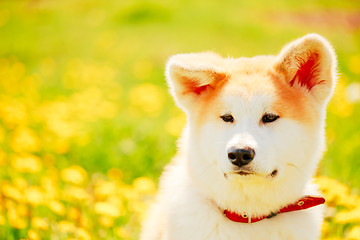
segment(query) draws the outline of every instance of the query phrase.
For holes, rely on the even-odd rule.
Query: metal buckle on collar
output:
[[[273,217],[277,215],[278,213],[279,212],[274,212],[272,213],[268,216],[267,217],[268,219]]]

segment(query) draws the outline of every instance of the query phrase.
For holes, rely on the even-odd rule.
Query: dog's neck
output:
[[[287,181],[279,181],[275,180],[271,181],[266,181],[259,183],[235,181],[229,180],[217,172],[209,173],[209,176],[206,172],[200,177],[190,171],[192,181],[191,185],[196,188],[196,191],[204,197],[202,198],[210,199],[215,205],[221,209],[226,209],[230,211],[254,217],[268,215],[279,210],[283,207],[297,201],[306,195],[318,195],[315,186],[306,182],[305,179],[300,179],[295,176],[291,176],[287,177]]]

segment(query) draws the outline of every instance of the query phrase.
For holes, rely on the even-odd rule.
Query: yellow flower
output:
[[[348,240],[359,240],[360,238],[360,225],[358,226],[356,226],[351,229],[348,234],[347,237]]]
[[[183,115],[178,115],[180,116],[176,116],[170,119],[166,125],[166,128],[167,132],[174,136],[179,136],[181,133],[186,123],[186,117]]]
[[[140,197],[140,192],[136,191],[134,191],[132,187],[124,185],[120,186],[119,186],[118,190],[119,194],[126,198],[126,199],[130,201],[139,199]]]
[[[26,124],[27,122],[27,117],[26,108],[24,104],[20,102],[16,101],[11,101],[13,102],[5,102],[1,105],[4,105],[0,111],[1,111],[1,117],[7,126],[11,128],[15,125],[22,124]]]
[[[111,179],[116,181],[120,181],[122,178],[123,173],[122,172],[120,169],[116,168],[112,168],[107,171],[107,176]]]
[[[137,86],[130,90],[129,97],[130,97],[130,101],[134,107],[135,107],[150,115],[154,116],[158,115],[162,108],[163,107],[164,97],[162,90],[162,89],[152,84],[142,84]]]
[[[38,137],[36,133],[32,130],[28,128],[24,127],[19,127],[12,133],[10,141],[10,145],[12,149],[16,152],[34,152],[39,151],[41,147],[39,138]]]
[[[104,182],[100,182],[100,183],[96,185],[94,189],[95,195],[98,198],[103,198],[113,194],[116,193],[117,189],[117,185],[113,182],[105,181]]]
[[[1,187],[2,191],[3,194],[7,197],[17,201],[22,201],[22,195],[20,191],[18,189],[11,185],[7,183],[3,183]]]
[[[11,226],[18,229],[23,229],[27,227],[27,221],[20,216],[19,215],[15,209],[8,209],[7,213],[7,217],[10,225]]]
[[[130,238],[131,235],[129,231],[124,228],[118,227],[114,229],[114,233],[119,237],[122,239],[126,239]]]
[[[121,215],[119,208],[111,203],[107,202],[97,202],[96,204],[95,202],[94,209],[95,213],[102,215],[108,216],[111,217],[117,217]]]
[[[8,164],[7,163],[6,153],[1,150],[0,151],[0,166],[4,166]],[[1,127],[0,129],[0,136],[1,134]]]
[[[42,230],[47,230],[49,228],[49,224],[47,220],[43,218],[37,217],[33,217],[31,220],[31,224],[34,228]]]
[[[61,172],[61,178],[66,182],[76,184],[81,184],[85,181],[87,177],[87,173],[82,167],[75,165],[68,168],[63,169]]]
[[[150,193],[154,192],[156,188],[155,187],[155,183],[154,185],[153,181],[148,178],[144,177],[139,177],[133,181],[133,185],[135,190],[140,192],[143,193]]]
[[[113,226],[114,224],[114,219],[112,217],[106,216],[102,215],[104,216],[100,216],[98,220],[100,224],[101,225],[107,228],[109,228]]]
[[[45,176],[41,178],[41,186],[44,190],[44,193],[47,199],[54,199],[57,197],[58,193],[58,186],[55,180],[52,178],[48,176]]]
[[[140,219],[143,220],[145,219],[146,210],[148,209],[147,203],[146,205],[143,201],[136,200],[132,200],[134,201],[129,202],[129,206],[128,206],[130,210],[131,211],[136,213],[139,214]]]
[[[360,67],[360,55],[354,55],[350,57],[348,66],[349,70],[356,74],[360,74],[360,70],[359,65]]]
[[[67,201],[71,201],[73,200],[78,201],[82,201],[89,200],[90,198],[90,196],[85,189],[78,187],[72,186],[66,188],[63,193],[65,195],[63,196]]]
[[[25,196],[25,198],[29,204],[34,205],[40,205],[44,200],[44,195],[42,191],[39,187],[35,186],[32,186],[24,190]]]
[[[5,225],[6,224],[6,220],[4,216],[1,214],[0,215],[0,226]]]
[[[330,102],[329,107],[329,111],[341,117],[346,118],[352,115],[354,109],[354,105],[350,103],[347,97],[346,91],[346,87],[344,83],[341,81],[345,81],[340,79],[339,79],[334,96]]]
[[[340,198],[346,200],[349,195],[349,189],[346,185],[341,183],[334,179],[324,176],[320,176],[315,179],[315,183],[318,184],[321,190],[325,195],[327,202],[337,201]]]
[[[55,213],[62,216],[65,214],[65,207],[61,202],[54,200],[51,201],[47,203],[49,204],[47,204],[50,209]]]
[[[344,210],[337,213],[334,218],[335,222],[342,223],[347,223],[360,222],[360,206],[356,208],[351,210]]]
[[[28,216],[29,212],[27,205],[23,204],[19,204],[16,206],[16,210],[19,216]]]
[[[28,183],[24,178],[18,177],[19,178],[15,178],[13,181],[16,188],[22,191],[23,191],[27,188],[28,184]]]
[[[34,155],[28,154],[24,154],[22,155],[16,156],[11,159],[11,164],[13,168],[20,172],[25,172],[34,173],[39,172],[42,168],[42,166],[40,158]]]
[[[63,220],[59,222],[58,223],[58,228],[59,232],[64,233],[71,233],[75,231],[76,229],[75,225],[74,224],[74,223],[67,221]]]
[[[80,217],[80,213],[79,209],[72,207],[68,209],[67,212],[67,216],[68,214],[69,219],[74,220],[78,220]]]
[[[93,239],[91,237],[91,235],[86,229],[82,228],[77,228],[76,231],[77,239],[82,240],[89,240]]]
[[[39,240],[41,239],[38,233],[32,229],[29,230],[27,235],[29,240]]]

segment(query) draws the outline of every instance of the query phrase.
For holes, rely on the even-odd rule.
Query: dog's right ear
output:
[[[207,97],[211,96],[215,91],[227,78],[225,71],[221,68],[222,58],[214,53],[192,53],[188,54],[180,54],[173,56],[168,60],[166,70],[166,76],[170,91],[179,107],[186,111],[188,109],[196,105],[196,103]]]

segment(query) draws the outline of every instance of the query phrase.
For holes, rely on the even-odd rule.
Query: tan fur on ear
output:
[[[301,88],[306,90],[311,94],[321,103],[327,103],[333,91],[336,80],[336,67],[337,63],[335,53],[329,42],[318,34],[309,34],[301,38],[292,42],[283,48],[278,57],[277,63],[275,65],[275,70],[279,73],[284,76],[285,80],[292,86]]]
[[[208,53],[201,53],[179,54],[172,57],[168,60],[166,71],[166,76],[171,92],[179,106],[186,109],[194,105],[200,98],[209,97],[224,81],[227,77],[224,70],[220,67],[223,60],[219,55],[207,52]]]

